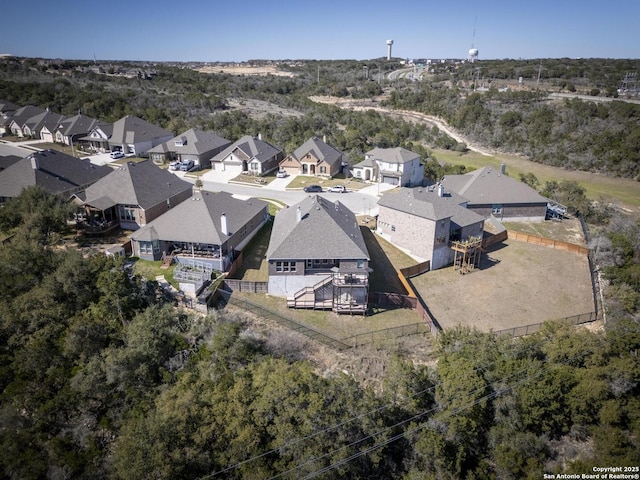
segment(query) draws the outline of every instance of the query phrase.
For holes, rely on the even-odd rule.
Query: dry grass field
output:
[[[459,325],[475,327],[482,331],[497,331],[590,312],[594,310],[594,302],[587,257],[581,255],[510,240],[489,249],[482,257],[480,268],[463,275],[452,267],[429,272],[412,279],[412,283],[437,321],[446,329]]]

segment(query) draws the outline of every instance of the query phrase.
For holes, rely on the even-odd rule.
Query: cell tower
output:
[[[392,46],[394,42],[392,39],[390,39],[386,41],[387,49],[387,60],[391,60],[392,50]]]
[[[474,25],[472,43],[471,47],[468,53],[468,60],[471,64],[476,62],[478,58],[479,52],[477,48],[474,48],[475,38],[476,28],[477,16],[474,21]]]

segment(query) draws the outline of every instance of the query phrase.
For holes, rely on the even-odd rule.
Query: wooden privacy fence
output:
[[[268,282],[264,282],[246,281],[226,278],[224,282],[229,289],[233,291],[252,293],[260,293],[264,294],[268,293]]]
[[[579,254],[587,256],[590,250],[587,247],[561,241],[515,231],[509,230],[507,235],[509,239],[552,248]]]
[[[421,274],[426,272],[430,270],[430,261],[426,261],[415,265],[400,269],[400,273],[406,278],[410,278]]]

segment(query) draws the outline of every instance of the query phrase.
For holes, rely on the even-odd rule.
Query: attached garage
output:
[[[399,185],[399,181],[400,181],[399,177],[393,176],[383,175],[382,178],[382,183],[393,185]]]

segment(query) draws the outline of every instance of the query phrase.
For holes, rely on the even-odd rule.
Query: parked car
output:
[[[169,169],[174,171],[179,169],[181,165],[181,162],[176,160],[177,161],[172,161],[169,165]]]
[[[187,171],[191,170],[194,166],[194,161],[192,160],[187,160],[189,161],[184,161],[180,166],[180,171]]]
[[[111,152],[110,153],[110,157],[113,159],[117,159],[122,158],[125,156],[123,152],[121,151],[113,151]]]
[[[303,188],[304,192],[310,193],[311,192],[322,192],[323,190],[321,186],[317,185],[308,185]]]
[[[329,192],[340,193],[346,193],[347,191],[346,187],[342,185],[334,185],[328,189]]]
[[[285,171],[278,171],[276,175],[277,178],[286,178],[288,175],[289,174]]]

